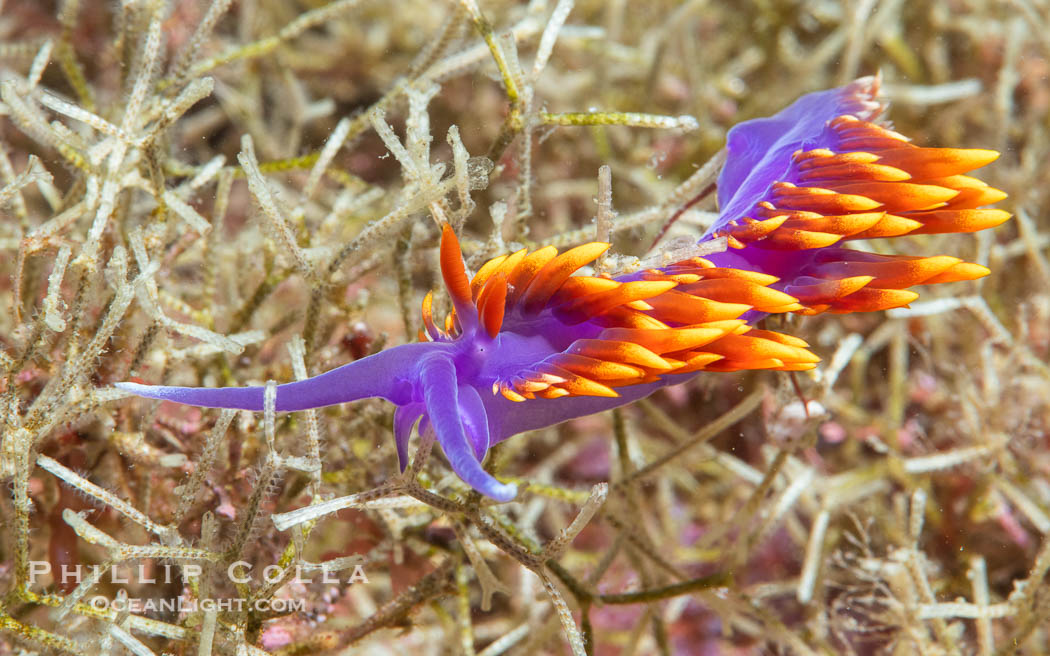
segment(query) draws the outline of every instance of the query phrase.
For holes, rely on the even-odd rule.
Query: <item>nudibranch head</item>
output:
[[[987,268],[948,256],[918,257],[877,255],[836,247],[841,241],[951,232],[973,232],[1001,224],[1011,216],[1006,211],[980,208],[1004,199],[1007,195],[966,174],[997,159],[998,153],[992,150],[918,147],[905,137],[875,122],[885,108],[877,99],[879,78],[868,76],[839,89],[808,94],[775,116],[740,123],[729,132],[727,162],[718,182],[720,217],[704,237],[727,236],[730,250],[711,259],[719,263],[766,272],[782,280],[775,286],[798,298],[810,312],[846,312],[885,309],[905,305],[918,296],[905,288],[915,285],[973,279],[988,274]]]

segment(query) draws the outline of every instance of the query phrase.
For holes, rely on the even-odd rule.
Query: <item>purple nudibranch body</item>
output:
[[[950,257],[884,256],[838,247],[842,240],[940,232],[970,232],[999,224],[1010,216],[1002,210],[978,209],[1006,196],[965,173],[995,159],[994,151],[915,147],[900,135],[872,122],[884,108],[876,99],[878,79],[864,78],[842,88],[809,94],[775,116],[741,123],[729,132],[727,162],[718,182],[720,217],[700,241],[726,236],[728,251],[616,278],[573,274],[605,252],[609,244],[590,243],[559,254],[551,247],[497,257],[468,279],[452,228],[443,227],[440,267],[454,308],[441,331],[433,321],[429,294],[422,312],[427,330],[420,343],[400,345],[302,381],[276,386],[275,410],[292,412],[378,396],[396,405],[394,432],[401,468],[406,467],[408,439],[415,425],[431,426],[453,470],[470,486],[495,500],[506,501],[516,496],[516,486],[498,481],[481,464],[490,446],[515,434],[617,407],[706,371],[811,369],[819,361],[799,338],[751,327],[765,314],[869,311],[905,305],[918,295],[904,288],[919,284],[972,279],[988,273],[986,268]],[[265,387],[202,388],[154,386],[125,382],[115,386],[139,396],[205,407],[263,411]]]

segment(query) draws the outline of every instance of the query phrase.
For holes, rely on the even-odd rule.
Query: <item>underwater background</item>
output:
[[[0,654],[357,654],[1043,654],[1050,649],[1050,262],[1050,7],[1038,0],[573,2],[273,0],[5,1],[0,15]],[[724,161],[727,131],[739,122],[774,114],[804,95],[878,73],[891,127],[920,146],[991,149],[1002,155],[978,175],[1010,196],[996,205],[1014,218],[975,235],[923,235],[865,242],[865,249],[884,254],[951,255],[989,267],[987,278],[928,287],[910,307],[862,314],[769,317],[761,327],[801,337],[823,361],[814,371],[707,373],[623,407],[513,437],[491,448],[484,467],[520,492],[512,503],[494,504],[460,481],[439,451],[413,435],[408,475],[399,474],[393,406],[376,399],[287,414],[209,410],[130,398],[116,382],[218,387],[299,380],[418,338],[424,294],[433,289],[436,317],[453,307],[439,273],[441,221],[455,227],[468,269],[520,248],[612,242],[594,269],[617,273],[684,259],[718,214],[711,188]]]

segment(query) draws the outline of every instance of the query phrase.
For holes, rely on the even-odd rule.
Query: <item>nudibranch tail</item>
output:
[[[918,147],[902,135],[872,121],[884,110],[876,100],[878,78],[863,78],[844,88],[810,94],[773,117],[743,123],[730,130],[728,162],[718,182],[722,216],[705,238],[725,236],[731,250],[711,257],[713,261],[769,273],[781,279],[776,287],[798,298],[804,313],[871,311],[903,306],[918,297],[908,286],[976,279],[989,273],[985,267],[948,256],[919,257],[874,254],[840,247],[844,241],[912,235],[973,232],[1001,224],[1011,216],[1005,210],[981,208],[1004,199],[1007,195],[966,174],[995,160],[999,154],[992,150]]]

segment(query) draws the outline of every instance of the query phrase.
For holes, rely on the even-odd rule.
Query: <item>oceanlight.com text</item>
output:
[[[110,610],[135,614],[178,613],[192,613],[200,611],[231,612],[242,612],[249,609],[259,612],[269,612],[281,614],[306,611],[306,603],[305,599],[260,599],[252,601],[240,598],[212,599],[194,599],[182,596],[174,598],[132,598],[122,591],[113,599],[102,596],[95,596],[88,599],[88,603],[97,610]]]

